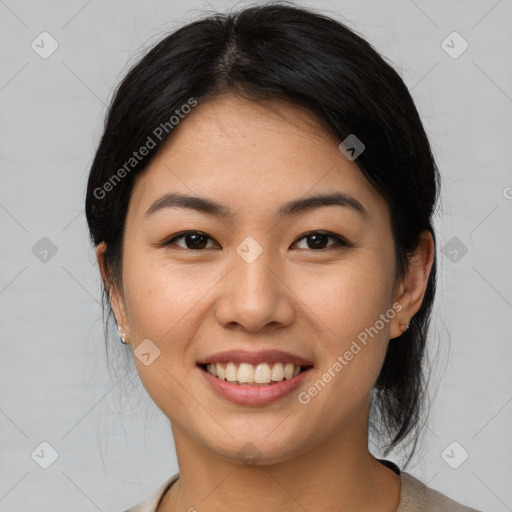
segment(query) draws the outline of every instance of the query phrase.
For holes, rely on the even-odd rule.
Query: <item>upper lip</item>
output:
[[[277,350],[250,351],[244,350],[231,350],[227,351],[219,352],[203,358],[196,363],[199,365],[203,365],[211,363],[221,363],[225,362],[244,363],[256,364],[265,362],[270,363],[275,363],[279,362],[286,363],[291,363],[298,366],[313,366],[312,362],[289,352]]]

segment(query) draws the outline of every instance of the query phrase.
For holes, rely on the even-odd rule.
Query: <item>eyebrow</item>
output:
[[[224,219],[232,219],[236,216],[227,206],[219,203],[211,199],[179,193],[170,192],[154,201],[144,215],[144,218],[164,209],[173,208],[183,208],[197,211]],[[281,206],[277,212],[276,217],[279,220],[291,215],[295,215],[321,207],[330,206],[339,206],[350,209],[364,217],[369,214],[361,203],[353,197],[343,192],[333,192],[333,193],[311,196],[290,201]]]

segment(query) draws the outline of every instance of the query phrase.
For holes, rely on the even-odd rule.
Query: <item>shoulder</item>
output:
[[[179,477],[179,473],[177,473],[171,477],[145,500],[138,504],[125,511],[126,512],[155,512],[157,507],[162,499],[164,495],[169,488]]]
[[[475,509],[465,506],[449,498],[443,494],[435,490],[428,487],[419,480],[410,474],[402,471],[401,474],[401,483],[400,504],[397,512],[480,512]]]

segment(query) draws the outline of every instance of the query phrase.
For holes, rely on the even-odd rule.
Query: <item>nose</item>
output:
[[[294,321],[296,297],[285,277],[283,267],[271,254],[269,250],[265,250],[253,261],[244,259],[239,253],[233,252],[233,266],[220,284],[219,291],[220,295],[215,313],[218,322],[224,327],[231,327],[238,326],[248,331],[255,332],[267,329],[278,329],[289,325]]]

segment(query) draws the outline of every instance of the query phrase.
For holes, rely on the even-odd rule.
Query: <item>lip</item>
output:
[[[200,366],[197,366],[201,373],[214,391],[226,399],[238,405],[266,405],[277,401],[291,393],[301,385],[311,372],[312,367],[308,368],[295,377],[264,386],[260,386],[236,384],[215,377],[209,373]]]
[[[313,366],[313,363],[292,353],[278,350],[249,351],[245,350],[230,350],[213,354],[204,358],[197,362],[198,365],[203,365],[211,363],[223,363],[227,362],[242,363],[244,362],[252,364],[269,363],[291,363],[297,366]]]

